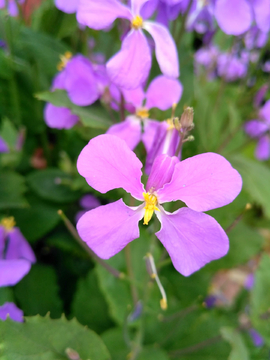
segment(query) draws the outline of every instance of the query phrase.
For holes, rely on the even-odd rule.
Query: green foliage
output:
[[[15,172],[9,171],[0,173],[0,210],[6,209],[27,207],[27,202],[23,195],[26,190],[25,182],[24,177]]]
[[[224,339],[225,340],[229,342],[232,347],[232,350],[229,356],[228,360],[240,360],[238,359],[244,360],[248,360],[250,359],[249,355],[248,350],[244,342],[242,337],[239,332],[238,333],[235,329],[228,327],[223,327],[221,330],[221,334]]]
[[[49,311],[53,318],[57,318],[61,316],[62,310],[62,302],[58,293],[59,289],[58,288],[56,274],[52,267],[43,265],[36,264],[32,266],[30,271],[15,287],[15,295],[21,307],[24,312],[25,316],[40,315],[46,315]]]
[[[53,320],[48,317],[43,318],[39,316],[34,317],[25,318],[25,323],[19,323],[8,320],[0,323],[0,336],[1,340],[0,357],[4,359],[8,359],[25,360],[30,358],[34,360],[62,360],[67,359],[67,350],[70,349],[78,353],[81,360],[109,360],[110,356],[106,348],[100,338],[92,331],[80,325],[76,320],[68,321],[63,317],[57,320]]]
[[[270,284],[270,259],[269,255],[265,254],[262,258],[260,262],[259,266],[255,274],[255,283],[252,289],[251,294],[251,317],[252,323],[255,328],[265,339],[269,346],[270,342],[270,320],[269,322],[270,314],[269,308],[270,300],[270,294],[269,290]]]

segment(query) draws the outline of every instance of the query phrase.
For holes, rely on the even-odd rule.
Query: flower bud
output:
[[[194,127],[193,120],[194,115],[194,111],[192,107],[187,107],[184,111],[181,117],[180,121],[182,129],[189,131]]]

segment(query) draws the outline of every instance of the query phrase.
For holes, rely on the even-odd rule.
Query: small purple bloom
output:
[[[76,214],[75,219],[76,223],[77,223],[81,216],[87,212],[85,211],[91,210],[101,205],[100,201],[95,196],[91,194],[86,194],[88,195],[84,195],[80,200],[80,206],[85,210],[80,211]]]
[[[4,305],[0,306],[0,320],[4,321],[9,317],[13,320],[19,322],[23,322],[23,311],[17,307],[14,303],[8,302],[7,301]]]
[[[118,188],[122,188],[144,203],[137,207],[130,207],[125,204],[122,199],[87,212],[80,219],[77,225],[77,229],[81,237],[98,256],[104,259],[108,259],[120,251],[131,241],[139,237],[139,231],[138,222],[143,218],[146,226],[155,212],[161,224],[161,228],[156,234],[168,252],[176,269],[184,276],[188,276],[202,267],[209,262],[226,255],[229,247],[228,236],[214,218],[202,212],[229,204],[241,192],[242,180],[239,174],[223,156],[212,153],[207,153],[195,156],[180,162],[177,158],[163,155],[157,157],[152,167],[145,189],[140,179],[142,174],[141,169],[143,165],[123,140],[115,136],[105,134],[92,139],[79,155],[77,166],[79,172],[93,188],[102,193]],[[161,204],[178,200],[185,202],[188,207],[181,208],[171,214],[165,211]]]
[[[251,274],[248,274],[245,280],[244,286],[247,290],[251,290],[253,288],[255,280],[254,274],[253,273],[249,273]]]
[[[0,286],[10,286],[14,285],[18,282],[29,272],[32,263],[36,261],[35,255],[27,241],[23,236],[18,227],[14,227],[15,223],[13,218],[6,218],[1,221],[0,226]]]
[[[180,98],[181,98],[183,89],[181,84],[178,80],[169,78],[162,75],[160,75],[153,80],[149,85],[146,93],[141,86],[133,90],[123,90],[123,94],[127,104],[132,105],[135,115],[128,116],[124,122],[111,126],[107,132],[107,134],[115,135],[125,140],[129,147],[133,150],[138,144],[142,140],[147,151],[151,148],[151,144],[154,139],[156,129],[159,125],[159,122],[149,119],[149,109],[156,107],[163,111],[168,109],[179,102]],[[141,122],[143,121],[144,131],[142,134],[142,126]]]
[[[9,152],[9,150],[8,146],[4,140],[0,137],[0,153],[5,153]]]
[[[248,59],[245,57],[238,57],[233,54],[229,53],[223,53],[218,56],[217,65],[217,69],[218,75],[222,77],[227,81],[229,82],[234,81],[240,78],[243,78],[247,73],[248,63]]]
[[[19,10],[17,4],[15,0],[8,0],[8,8],[7,8],[10,15],[10,16],[15,17],[19,15]],[[0,9],[5,8],[6,6],[6,0],[0,0]],[[18,3],[20,4],[24,3],[24,0],[19,0]]]
[[[74,13],[76,12],[79,4],[79,1],[77,0],[55,0],[55,6],[60,10],[64,12],[69,14]]]
[[[208,47],[203,47],[198,50],[195,54],[194,56],[195,62],[195,71],[198,75],[200,72],[200,66],[203,66],[204,70],[203,72],[204,74],[206,69],[207,73],[207,76],[209,80],[213,80],[217,75],[217,71],[216,70],[218,57],[220,53],[217,47],[213,45],[209,45]]]
[[[264,340],[262,336],[254,329],[253,328],[249,330],[249,333],[253,341],[253,342],[256,347],[260,347],[264,345]]]
[[[96,30],[104,29],[111,25],[117,18],[124,18],[129,20],[131,24],[131,29],[126,36],[123,41],[121,50],[108,61],[107,66],[108,75],[113,83],[120,87],[128,89],[134,89],[141,85],[148,77],[151,66],[151,52],[145,35],[143,34],[142,29],[148,31],[154,40],[156,56],[158,63],[163,74],[169,77],[177,78],[179,75],[179,68],[177,50],[174,41],[166,27],[158,23],[150,21],[145,21],[142,9],[147,0],[131,0],[131,8],[127,7],[117,0],[104,0],[100,1],[92,0],[80,0],[77,17],[78,22]]]
[[[258,143],[255,151],[255,155],[258,160],[262,161],[266,160],[270,158],[270,101],[269,99],[259,111],[259,119],[251,120],[245,123],[244,128],[246,132],[250,137],[258,139]]]
[[[211,309],[209,308],[213,308],[216,304],[218,299],[217,296],[213,295],[208,295],[204,301],[205,307]]]

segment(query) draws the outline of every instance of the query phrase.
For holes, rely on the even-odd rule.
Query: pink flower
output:
[[[148,31],[153,38],[155,43],[155,50],[158,63],[163,74],[169,77],[177,78],[179,75],[179,68],[177,50],[174,42],[167,28],[161,24],[143,19],[142,7],[148,0],[131,0],[131,8],[127,7],[117,0],[103,0],[99,1],[93,0],[81,0],[78,7],[77,16],[78,22],[96,30],[104,29],[108,27],[118,18],[124,18],[129,20],[131,24],[131,29],[128,33],[123,42],[121,50],[108,61],[107,66],[108,74],[113,83],[121,87],[129,89],[135,89],[147,79],[151,66],[151,52],[146,38],[141,29]]]
[[[224,157],[213,153],[206,153],[192,157],[180,162],[177,158],[163,155],[157,157],[152,167],[145,189],[140,179],[142,174],[141,169],[143,165],[123,140],[111,135],[104,134],[92,139],[79,155],[77,166],[79,172],[93,188],[102,193],[118,188],[122,188],[128,192],[135,198],[143,202],[139,207],[130,207],[125,205],[122,199],[87,212],[80,219],[77,225],[77,229],[81,237],[98,256],[104,259],[108,259],[120,251],[131,241],[139,237],[139,231],[138,222],[143,218],[146,226],[155,212],[161,224],[161,228],[156,234],[168,252],[176,269],[184,276],[188,276],[212,260],[218,259],[227,253],[229,246],[228,236],[214,218],[202,212],[226,205],[233,201],[240,191],[242,186],[242,180],[239,174]],[[172,214],[165,211],[161,204],[178,200],[185,202],[188,207],[181,208]]]

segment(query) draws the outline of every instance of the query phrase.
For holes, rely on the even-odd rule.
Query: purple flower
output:
[[[248,59],[245,57],[238,57],[231,53],[223,53],[218,56],[217,65],[217,69],[218,75],[222,77],[227,81],[229,82],[234,81],[240,78],[243,78],[247,73],[248,63]]]
[[[148,152],[153,142],[156,130],[159,125],[159,122],[149,119],[149,109],[156,107],[163,111],[168,109],[179,102],[183,89],[181,84],[178,80],[169,78],[162,75],[157,77],[150,83],[146,92],[144,92],[141,86],[134,90],[123,90],[124,97],[127,103],[132,105],[134,109],[135,115],[128,116],[124,122],[111,126],[107,132],[107,134],[115,135],[126,141],[129,147],[133,150],[138,144],[142,140]],[[143,122],[144,131],[142,134],[142,126],[141,122]]]
[[[245,45],[248,50],[251,50],[255,48],[260,48],[264,47],[268,40],[268,34],[260,30],[257,26],[254,26],[250,28],[250,29],[246,34],[244,39],[245,41]]]
[[[13,320],[19,322],[23,322],[23,311],[17,307],[14,303],[8,302],[7,301],[4,305],[0,306],[0,318],[3,322],[4,321],[6,320],[8,316]]]
[[[80,0],[77,16],[78,22],[96,30],[104,29],[111,25],[117,18],[124,18],[129,20],[131,24],[131,29],[126,36],[123,41],[121,50],[108,61],[107,66],[108,74],[113,83],[121,87],[129,89],[135,89],[147,79],[151,66],[151,52],[145,35],[143,34],[142,29],[148,31],[153,38],[155,43],[155,50],[158,63],[163,74],[169,77],[177,78],[179,75],[179,68],[177,50],[174,42],[167,28],[160,24],[150,21],[145,21],[144,15],[141,11],[142,7],[148,0],[131,0],[131,8],[124,5],[117,0],[104,0],[100,1],[92,0]]]
[[[93,209],[101,205],[100,201],[95,196],[91,194],[86,194],[88,195],[84,195],[80,200],[80,205],[84,210],[78,212],[75,217],[75,221],[78,222],[78,221],[82,215],[86,213],[86,211]]]
[[[0,153],[5,153],[9,152],[9,150],[8,146],[4,140],[0,137]]]
[[[185,276],[188,276],[212,260],[218,259],[227,253],[229,246],[228,236],[214,218],[201,212],[226,205],[235,199],[242,187],[242,181],[239,174],[224,157],[213,153],[209,153],[198,155],[180,162],[177,158],[163,155],[156,158],[151,170],[145,189],[140,179],[142,174],[141,169],[143,165],[123,140],[111,135],[104,134],[90,140],[79,156],[77,166],[79,172],[93,188],[102,193],[118,188],[122,188],[131,194],[134,198],[144,202],[139,207],[130,207],[125,205],[122,199],[87,212],[79,220],[77,227],[80,236],[97,255],[104,259],[108,259],[120,251],[131,241],[139,237],[139,231],[138,222],[143,218],[146,226],[155,212],[161,224],[161,228],[156,234],[168,252],[176,269]],[[181,208],[172,214],[165,211],[161,204],[178,200],[185,202],[188,207]]]
[[[216,0],[215,5],[215,16],[219,26],[226,34],[235,35],[239,35],[245,33],[250,27],[254,19],[260,30],[266,33],[270,30],[270,4],[269,0],[261,0],[257,1],[251,0]]]
[[[266,160],[270,158],[270,100],[268,100],[260,110],[259,113],[259,119],[251,120],[247,122],[244,127],[245,131],[250,137],[258,139],[258,143],[255,151],[255,155],[258,160],[262,161]]]
[[[19,12],[17,4],[15,0],[8,0],[8,14],[9,12],[10,16],[15,17],[19,15]],[[0,0],[0,9],[5,8],[6,6],[6,0]],[[24,3],[25,0],[19,0],[18,3],[20,4]]]
[[[249,330],[249,333],[253,341],[253,342],[256,347],[260,347],[264,345],[264,340],[262,336],[254,329],[253,328]]]
[[[255,280],[254,274],[253,273],[249,273],[251,274],[248,274],[245,280],[244,286],[247,290],[251,290],[253,288]]]
[[[79,1],[77,0],[55,0],[55,6],[60,10],[64,12],[69,14],[74,13],[76,12],[79,4]]]
[[[6,218],[1,221],[0,226],[0,286],[10,286],[14,285],[22,279],[29,271],[31,267],[31,264],[35,262],[36,260],[35,256],[30,246],[26,240],[21,233],[18,227],[14,227],[15,223],[13,218]]]
[[[194,56],[195,62],[195,71],[198,75],[200,72],[200,65],[204,67],[204,69],[203,74],[207,70],[207,76],[209,80],[213,79],[217,76],[216,69],[218,57],[220,53],[217,47],[213,45],[209,45],[208,47],[203,47],[198,50],[195,54]]]

